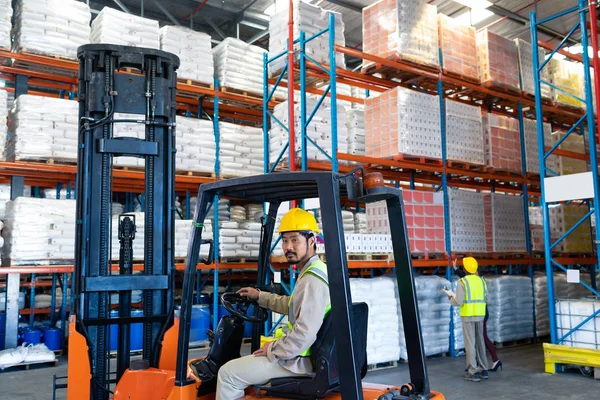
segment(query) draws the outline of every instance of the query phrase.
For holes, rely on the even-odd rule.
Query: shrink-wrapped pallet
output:
[[[494,342],[498,343],[529,338],[533,338],[533,328],[534,324],[533,313],[534,302],[531,278],[524,276],[512,276],[505,275],[497,276],[485,277],[488,289],[487,296],[487,305],[489,316],[487,323],[487,329],[489,338]]]
[[[214,172],[214,168],[216,159],[216,146],[213,121],[177,116],[176,121],[177,125],[176,134],[176,147],[177,151],[176,156],[176,170],[181,171],[188,171],[210,173]]]
[[[551,68],[552,82],[560,90],[554,89],[554,101],[561,106],[569,106],[579,108],[586,106],[578,99],[585,100],[584,81],[584,70],[582,64],[565,60],[552,59],[549,63]]]
[[[437,7],[429,4],[423,0],[381,0],[363,9],[363,50],[367,53],[375,55],[379,57],[391,59],[402,59],[421,64],[432,66],[439,66],[438,48]]]
[[[3,262],[12,265],[27,265],[46,264],[53,261],[62,260],[73,260],[75,248],[75,200],[58,200],[20,197],[8,202],[6,206],[5,226],[2,232],[4,243],[2,250]]]
[[[317,109],[306,130],[307,137],[319,146],[327,155],[331,157],[333,149],[331,106],[327,100]],[[270,162],[274,163],[289,141],[289,133],[278,122],[272,119],[269,134],[269,154]],[[337,153],[348,153],[348,133],[346,121],[346,114],[343,108],[337,107]],[[302,155],[302,145],[300,113],[300,106],[295,104],[295,121],[294,128],[296,133],[295,138],[296,159],[300,159]],[[273,116],[285,126],[289,126],[289,102],[285,101],[275,106]],[[323,161],[329,161],[328,157],[309,141],[307,139],[306,154],[308,160]],[[318,101],[309,97],[306,102],[306,110],[314,110]],[[287,163],[289,159],[289,151],[286,151],[280,159]],[[308,116],[310,111],[306,111]]]
[[[533,49],[531,44],[521,39],[515,39],[518,53],[519,70],[521,81],[521,88],[525,93],[533,95],[535,94],[534,85],[534,78],[532,54]],[[553,89],[549,86],[545,84],[540,84],[541,96],[546,99],[552,99]],[[549,65],[546,65],[540,72],[540,79],[546,82],[550,82],[551,76]],[[545,53],[543,49],[539,48],[538,51],[538,59],[541,65],[545,59]]]
[[[341,14],[324,9],[301,0],[293,0],[293,13],[294,19],[293,23],[294,39],[298,39],[302,30],[308,39],[329,27],[329,18],[332,13],[335,17],[335,43],[341,46],[345,45],[344,25]],[[276,14],[272,15],[269,25],[269,58],[273,58],[279,54],[287,50],[289,30],[289,2],[277,2]],[[305,43],[305,54],[322,65],[330,65],[329,36],[329,31]],[[281,57],[269,64],[270,73],[280,72],[286,63],[286,57]],[[345,68],[345,55],[336,51],[336,68]],[[297,50],[300,45],[296,44]]]
[[[265,51],[260,47],[248,44],[238,39],[230,38],[226,38],[217,46],[213,49],[214,69],[214,76],[219,79],[220,86],[258,95],[263,95],[263,55]]]
[[[105,6],[92,23],[91,38],[91,43],[101,43],[128,46],[149,48],[156,49],[160,49],[159,30],[159,26],[158,21],[145,18],[113,9]]]
[[[11,199],[11,186],[8,184],[0,184],[0,221],[4,220],[5,214],[6,205]],[[25,186],[23,194],[24,197],[31,197],[31,186]]]
[[[420,275],[414,278],[417,297],[424,351],[425,355],[429,356],[446,353],[449,349],[449,336],[451,309],[447,295],[441,290],[444,288],[449,288],[452,284],[447,280],[438,276],[428,276]]]
[[[484,200],[482,193],[473,192],[462,190],[450,190],[448,194],[450,210],[450,230],[452,251],[463,252],[486,252]]]
[[[481,84],[511,89],[519,90],[519,70],[516,44],[512,41],[485,29],[476,33],[478,67]]]
[[[386,277],[381,277],[370,279],[350,279],[350,287],[353,302],[365,302],[369,308],[367,335],[367,361],[369,365],[399,360],[403,354],[406,360],[406,347],[404,339],[399,302],[398,293],[396,289],[397,285],[394,278]]]
[[[366,155],[370,157],[393,157],[399,154],[441,159],[441,151],[440,104],[437,97],[403,88],[398,87],[389,90],[376,97],[368,98],[366,102],[365,117],[366,132],[365,130]]]
[[[5,151],[6,159],[10,161],[29,160],[48,160],[73,162],[77,160],[78,126],[79,107],[76,101],[39,96],[27,95],[21,95],[14,102],[8,125],[8,140]]]
[[[250,176],[264,173],[264,158],[263,135],[262,129],[258,128],[240,125],[224,122],[219,122],[220,150],[219,156],[220,174],[227,176]]]
[[[13,47],[15,51],[63,57],[76,60],[78,47],[90,42],[90,26],[91,14],[89,6],[84,2],[72,0],[18,0],[14,14],[14,24],[13,28],[14,42]]]
[[[232,215],[232,220],[220,223],[219,228],[219,252],[221,258],[230,260],[249,259],[255,260],[258,259],[260,247],[261,227],[261,223],[247,220],[234,220]]]
[[[477,61],[477,53],[475,33],[475,28],[464,24],[454,19],[443,14],[438,14],[438,29],[439,45],[442,55],[443,67],[446,72],[474,81],[479,81]]]
[[[509,117],[488,113],[483,115],[483,120],[485,140],[485,151],[486,165],[497,170],[514,172],[518,173],[522,171],[521,158],[521,147],[518,120]]]
[[[419,254],[430,253],[445,253],[444,212],[443,197],[441,193],[407,190],[403,190],[404,210],[411,253]],[[366,204],[367,225],[370,233],[377,234],[390,234],[387,206],[384,201]]]
[[[13,13],[12,4],[12,0],[0,0],[0,49],[7,49],[7,50],[11,48],[11,27],[12,29],[11,21]]]
[[[208,85],[214,84],[214,68],[212,51],[211,38],[208,34],[177,26],[164,26],[159,30],[160,40],[160,49],[174,54],[178,56],[180,60],[180,65],[177,71],[177,77],[186,80],[190,80]]]
[[[549,207],[549,220],[550,234],[553,242],[560,238],[580,220],[584,217],[587,212],[587,206],[571,204],[570,205],[558,204]],[[590,220],[586,219],[575,229],[553,248],[552,252],[569,252],[573,253],[582,252],[587,253],[592,251],[592,244],[590,232]],[[537,226],[541,241],[539,248],[536,248],[537,251],[544,251],[543,240],[543,224],[542,211],[541,207],[529,207],[529,217],[531,226]]]
[[[538,141],[537,121],[525,118],[523,121],[523,126],[525,142],[526,172],[540,174],[540,169]],[[543,123],[544,135],[544,147],[551,148],[555,142],[555,138],[552,132],[551,124],[547,123]],[[558,173],[558,156],[553,154],[546,158],[546,168]]]
[[[446,99],[445,104],[447,155],[448,160],[463,162],[479,165],[485,165],[483,125],[482,124],[481,107],[468,105],[457,101]]]
[[[365,111],[363,110],[354,108],[346,110],[346,126],[348,133],[348,144],[347,153],[355,155],[364,156],[366,152],[365,141]]]
[[[485,193],[484,198],[486,229],[486,246],[488,252],[526,252],[526,246],[523,197],[494,193]]]

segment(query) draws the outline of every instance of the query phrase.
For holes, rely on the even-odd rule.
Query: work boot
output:
[[[479,374],[471,374],[467,372],[463,375],[463,379],[468,381],[479,382],[480,382],[481,378],[480,378]]]

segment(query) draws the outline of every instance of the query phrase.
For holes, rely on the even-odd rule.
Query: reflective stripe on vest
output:
[[[460,317],[481,317],[485,316],[486,306],[487,284],[482,278],[476,275],[468,275],[459,280],[463,283],[465,290],[465,299],[463,304],[460,308]]]
[[[299,281],[305,274],[309,273],[319,278],[329,286],[328,277],[326,264],[319,259],[309,266],[304,269],[304,270],[300,275],[298,279]],[[293,296],[293,292],[289,297],[288,306],[289,308],[288,313],[288,317],[287,328],[286,332],[289,332],[293,330],[293,324],[289,320],[291,315],[293,319],[293,307],[292,302]],[[282,338],[284,336],[284,332],[283,328],[278,328],[275,333],[275,338],[278,339]],[[311,355],[311,348],[308,348],[298,356],[306,357]],[[329,303],[326,308],[323,318],[324,320],[327,315],[331,309],[331,304]]]

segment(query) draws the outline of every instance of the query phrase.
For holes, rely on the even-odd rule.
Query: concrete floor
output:
[[[543,372],[543,358],[542,347],[538,344],[498,350],[505,369],[496,373],[490,372],[490,380],[477,383],[463,381],[464,357],[452,358],[444,357],[427,359],[431,388],[444,394],[447,399],[473,400],[486,399],[559,399],[564,400],[587,399],[600,399],[600,381],[583,377],[577,369],[552,376]],[[0,399],[39,400],[52,399],[52,375],[62,376],[66,375],[67,365],[66,358],[62,357],[57,368],[37,367],[27,371],[10,369],[0,373]],[[395,368],[370,372],[364,380],[368,382],[400,385],[408,380],[408,368],[405,363]],[[58,392],[57,399],[65,399],[65,390]],[[194,350],[194,356],[200,353]]]

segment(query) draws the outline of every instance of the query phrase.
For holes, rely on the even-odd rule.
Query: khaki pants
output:
[[[272,363],[267,357],[262,356],[256,357],[252,355],[248,355],[231,361],[222,366],[218,373],[216,400],[232,400],[244,397],[244,389],[249,386],[266,384],[273,378],[277,378],[295,376],[300,376],[289,371],[276,362]]]
[[[462,319],[463,334],[465,347],[467,368],[469,373],[472,374],[478,373],[484,370],[488,370],[488,365],[483,330],[483,321],[476,322],[466,321]]]

